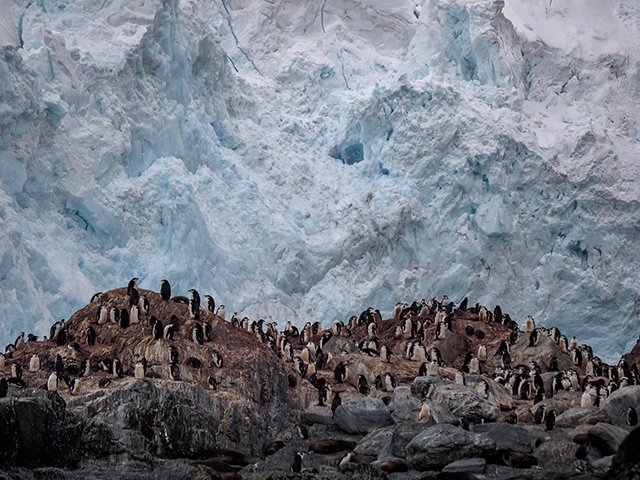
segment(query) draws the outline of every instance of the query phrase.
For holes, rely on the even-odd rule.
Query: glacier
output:
[[[123,286],[136,275],[142,288],[157,290],[166,277],[177,295],[195,287],[241,315],[299,324],[317,320],[327,325],[373,306],[388,317],[396,302],[447,295],[458,303],[464,296],[493,308],[496,303],[522,324],[527,315],[593,346],[596,354],[611,362],[634,345],[640,331],[640,160],[639,104],[640,8],[634,0],[603,2],[599,0],[298,0],[113,0],[0,0],[0,342],[9,343],[23,330],[46,336],[50,324],[86,304],[95,292]]]

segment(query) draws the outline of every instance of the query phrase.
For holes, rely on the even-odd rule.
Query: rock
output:
[[[27,390],[18,396],[0,399],[0,464],[5,465],[25,466],[31,468],[42,466],[53,467],[74,467],[79,460],[81,449],[81,434],[83,427],[82,420],[68,412],[64,401],[57,393],[43,390]]]
[[[640,412],[640,386],[636,385],[615,390],[604,402],[601,407],[615,425],[623,426],[627,426],[627,415],[628,407],[633,406],[637,412]]]
[[[377,429],[365,436],[357,445],[354,450],[356,453],[375,456],[379,459],[384,459],[392,456],[391,447],[395,426],[389,426]]]
[[[405,458],[406,454],[406,447],[417,435],[421,433],[427,428],[436,425],[432,423],[428,425],[423,425],[422,422],[418,423],[409,423],[397,425],[393,430],[392,443],[392,453],[394,457]]]
[[[309,423],[319,423],[329,425],[335,424],[335,419],[330,407],[326,406],[312,405],[307,408],[303,414],[305,421]]]
[[[621,444],[628,434],[627,431],[614,425],[603,423],[598,423],[588,431],[588,437],[590,444],[599,449],[603,456],[613,455],[617,452]]]
[[[335,412],[335,420],[337,425],[344,431],[351,434],[366,433],[372,429],[387,425],[391,422],[391,416],[388,408],[381,399],[375,398],[355,398],[338,407]]]
[[[503,424],[481,424],[479,425],[474,425],[469,429],[474,433],[483,434],[493,440],[496,444],[497,451],[506,450],[522,453],[532,453],[535,441],[535,437],[525,428],[519,425]]]
[[[495,452],[496,448],[495,442],[486,436],[468,432],[448,424],[440,424],[426,429],[411,440],[406,448],[407,457],[416,469],[421,470],[437,469],[458,460],[489,455]]]
[[[556,426],[562,428],[573,428],[578,426],[586,419],[592,417],[600,418],[602,422],[606,422],[610,421],[608,415],[598,407],[580,408],[582,407],[574,407],[557,416],[556,421]]]
[[[358,353],[359,350],[356,344],[352,341],[346,338],[333,335],[324,345],[322,349],[323,353],[330,353],[335,356]]]
[[[479,394],[486,392],[486,393],[480,396],[502,410],[512,410],[516,406],[512,396],[505,387],[492,379],[481,375],[465,375],[465,386],[466,386]]]
[[[575,459],[575,454],[579,446],[570,441],[557,439],[549,439],[543,442],[534,452],[535,457],[537,458],[540,464],[545,466],[545,468],[554,468],[563,471],[573,468],[571,462]],[[571,459],[570,463],[566,460]]]
[[[412,394],[419,398],[424,398],[443,405],[453,414],[457,417],[466,419],[472,423],[481,419],[486,421],[493,422],[497,420],[499,412],[497,407],[481,397],[478,393],[464,386],[454,382],[439,379],[435,377],[417,377],[412,384]]]
[[[485,458],[471,458],[469,459],[465,459],[453,462],[444,467],[442,471],[445,472],[455,473],[462,472],[477,474],[481,474],[485,473],[487,464]]]
[[[633,478],[637,478],[637,473],[640,468],[640,428],[635,428],[622,443],[612,461],[610,469],[604,478],[607,480],[627,480]]]

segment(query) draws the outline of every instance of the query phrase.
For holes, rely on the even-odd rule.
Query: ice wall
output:
[[[637,76],[640,12],[631,0],[609,5],[595,0],[566,2],[462,0],[399,1],[137,1],[0,1],[0,339],[11,342],[22,329],[43,335],[53,320],[68,317],[97,291],[113,288],[138,275],[141,287],[156,289],[165,277],[179,293],[194,287],[211,294],[231,312],[283,321],[333,321],[374,305],[388,315],[396,301],[442,296],[500,306],[520,322],[531,313],[537,320],[594,345],[597,354],[612,359],[636,342],[640,321],[637,242],[640,237],[638,198],[640,191]],[[601,18],[593,35],[590,21]]]

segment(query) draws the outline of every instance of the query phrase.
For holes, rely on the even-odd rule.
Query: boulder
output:
[[[388,408],[380,398],[355,398],[338,407],[335,412],[335,420],[337,425],[344,431],[351,434],[357,434],[369,432],[372,429],[387,425],[391,422],[390,412]]]
[[[618,450],[621,444],[628,435],[627,431],[617,426],[605,423],[598,423],[588,431],[588,437],[590,444],[598,449],[602,454],[602,456],[614,455]]]
[[[580,425],[586,418],[599,418],[603,422],[608,422],[609,418],[607,414],[598,407],[580,408],[582,407],[574,407],[557,416],[556,421],[556,426],[562,428],[574,428]]]
[[[443,405],[454,415],[459,418],[464,418],[471,422],[476,422],[480,420],[492,422],[496,421],[499,413],[499,408],[484,399],[476,392],[463,385],[451,381],[443,380],[433,377],[417,377],[412,384],[412,394],[419,398],[424,398]]]
[[[443,468],[442,472],[457,473],[464,473],[481,474],[485,473],[487,466],[487,461],[483,458],[471,458],[456,461],[449,464]]]
[[[640,385],[635,385],[616,390],[604,402],[601,407],[603,411],[607,414],[615,425],[623,426],[627,426],[627,413],[630,406],[634,407],[637,413],[640,414]]]
[[[505,387],[492,379],[481,375],[465,375],[465,385],[477,393],[483,398],[503,410],[511,410],[514,408],[515,404],[513,397]]]
[[[365,436],[357,445],[354,450],[358,454],[374,456],[380,459],[388,458],[391,457],[391,448],[394,430],[394,426],[389,426],[377,429]]]
[[[640,428],[635,428],[622,443],[612,461],[610,469],[605,478],[608,480],[626,480],[635,477],[640,467]]]
[[[490,455],[496,451],[496,443],[486,436],[469,432],[448,424],[440,424],[426,429],[411,440],[406,448],[407,459],[411,461],[414,467],[419,470],[429,470],[438,469],[455,461],[465,459]]]
[[[481,424],[477,425],[473,425],[470,430],[474,433],[483,434],[491,439],[495,442],[497,451],[505,450],[523,453],[532,453],[535,441],[535,437],[525,428],[519,425],[503,424]]]

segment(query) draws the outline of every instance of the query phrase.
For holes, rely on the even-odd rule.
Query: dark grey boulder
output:
[[[617,426],[605,423],[598,423],[588,431],[588,437],[590,444],[598,449],[602,454],[602,456],[614,455],[618,450],[621,444],[628,435],[627,431]]]
[[[448,424],[440,424],[426,429],[411,440],[406,448],[407,458],[417,470],[427,470],[438,469],[455,461],[469,458],[482,457],[493,454],[497,448],[495,442],[486,436],[469,432]]]
[[[454,382],[439,379],[435,377],[417,377],[412,384],[412,394],[419,398],[425,398],[430,401],[444,405],[452,414],[459,418],[464,418],[471,422],[475,422],[481,420],[492,422],[497,420],[499,413],[499,408],[484,399],[476,392],[464,386]]]
[[[487,461],[483,458],[471,458],[456,461],[449,464],[443,468],[442,472],[457,473],[464,473],[481,474],[485,473],[487,466]]]
[[[604,422],[609,422],[609,417],[604,411],[597,407],[582,408],[580,407],[574,407],[557,416],[556,421],[556,426],[562,428],[574,428],[580,425],[586,418],[597,418]]]
[[[634,407],[636,411],[640,415],[640,386],[635,385],[616,390],[604,402],[601,407],[603,411],[607,413],[611,420],[616,425],[623,426],[627,426],[627,413],[630,406]]]
[[[388,458],[392,456],[391,449],[392,440],[395,427],[393,426],[387,426],[375,430],[367,435],[359,442],[354,450],[357,453],[364,455],[374,456],[380,459]]]
[[[525,428],[519,425],[503,424],[481,424],[474,425],[469,429],[474,433],[483,434],[492,439],[496,444],[496,450],[507,450],[522,453],[532,453],[535,441],[535,437]]]
[[[336,423],[343,431],[353,434],[366,433],[372,429],[387,425],[391,423],[390,411],[381,399],[377,398],[355,398],[338,407],[335,412],[335,419]]]

